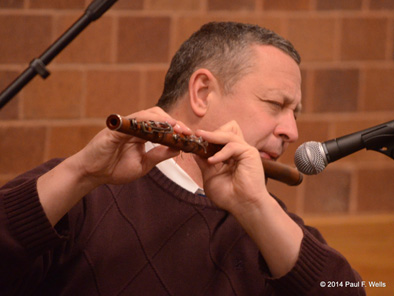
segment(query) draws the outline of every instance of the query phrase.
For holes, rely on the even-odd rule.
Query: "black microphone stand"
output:
[[[365,130],[361,138],[367,150],[372,150],[383,154],[393,159],[394,159],[394,120],[393,120]]]
[[[117,0],[94,0],[87,8],[83,16],[82,16],[60,37],[38,58],[36,58],[31,62],[29,67],[6,88],[0,95],[0,109],[7,103],[28,83],[38,74],[44,79],[48,77],[51,73],[45,68],[50,62],[55,57],[93,21],[96,20],[104,14]]]

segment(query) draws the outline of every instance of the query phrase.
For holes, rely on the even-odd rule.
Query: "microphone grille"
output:
[[[299,171],[307,175],[317,174],[324,170],[327,164],[327,161],[325,155],[324,150],[321,143],[317,142],[310,141],[303,144],[298,147],[296,151],[294,160],[295,164]]]

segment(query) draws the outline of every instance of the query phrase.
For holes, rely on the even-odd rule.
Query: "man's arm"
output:
[[[204,188],[207,195],[215,204],[231,213],[254,241],[258,247],[271,273],[267,279],[279,295],[338,295],[344,292],[348,295],[365,295],[364,288],[351,289],[347,288],[325,289],[319,284],[323,281],[346,281],[361,282],[361,278],[351,267],[343,256],[313,235],[303,224],[301,219],[293,219],[267,191],[264,178],[264,172],[258,151],[253,147],[249,146],[243,139],[241,130],[235,122],[230,122],[214,132],[199,131],[195,133],[210,142],[225,145],[223,149],[207,160],[196,157],[197,162],[203,174]]]
[[[221,144],[226,144],[222,150],[208,160],[196,159],[203,173],[204,189],[207,195],[214,203],[233,214],[245,230],[258,246],[274,277],[281,277],[291,270],[297,261],[303,236],[301,228],[293,221],[268,192],[266,188],[264,171],[258,151],[243,140],[242,132],[235,121],[225,125],[217,131],[213,132],[197,131],[198,134],[210,142]]]
[[[40,177],[37,181],[37,190],[41,204],[51,224],[55,225],[83,196],[101,184],[119,184],[129,182],[143,176],[158,163],[168,158],[176,156],[179,152],[164,146],[159,146],[145,153],[144,145],[145,141],[138,138],[104,129],[94,137],[90,143],[80,151],[67,159],[50,171]],[[129,116],[141,120],[148,120],[165,121],[172,125],[175,131],[181,133],[187,133],[188,129],[181,123],[173,119],[160,108],[156,107],[138,112]]]

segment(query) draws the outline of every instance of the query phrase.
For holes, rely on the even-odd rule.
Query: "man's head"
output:
[[[200,68],[205,68],[212,72],[218,80],[224,93],[230,93],[232,85],[244,75],[246,74],[253,64],[253,54],[252,45],[271,45],[281,50],[288,55],[298,64],[300,63],[300,56],[290,42],[270,30],[254,25],[230,22],[225,22],[219,23],[213,22],[202,26],[200,30],[196,32],[186,41],[182,45],[173,58],[165,79],[165,84],[163,93],[157,105],[167,111],[169,111],[176,101],[187,92],[189,80],[194,71]]]

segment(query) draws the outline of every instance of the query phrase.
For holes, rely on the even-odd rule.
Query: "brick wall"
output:
[[[323,141],[394,119],[394,0],[173,0],[120,0],[101,18],[92,24],[48,66],[52,76],[45,80],[36,76],[0,113],[0,184],[4,183],[18,174],[53,157],[65,157],[83,147],[94,134],[103,127],[106,116],[114,111],[125,115],[153,105],[160,94],[164,75],[170,59],[183,40],[207,21],[220,20],[232,20],[259,24],[271,28],[292,41],[302,55],[303,89],[303,102],[304,112],[299,119],[300,139],[283,158],[290,165],[297,146],[307,140]],[[284,199],[291,210],[303,215],[326,214],[374,214],[394,212],[394,161],[376,152],[362,151],[330,165],[318,176],[307,177],[301,186],[289,187],[274,181],[269,182],[270,189]],[[1,0],[0,8],[0,90],[4,89],[16,76],[24,70],[32,59],[41,55],[48,46],[79,18],[91,0]]]

